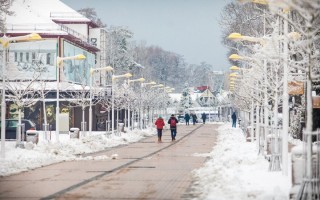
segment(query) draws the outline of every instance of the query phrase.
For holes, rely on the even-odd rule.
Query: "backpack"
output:
[[[176,125],[176,120],[174,118],[170,120],[170,126],[175,127]]]

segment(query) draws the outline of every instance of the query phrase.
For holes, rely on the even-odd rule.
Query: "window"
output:
[[[27,51],[26,56],[26,62],[29,62],[29,53]]]
[[[16,51],[14,54],[14,61],[17,62],[18,60],[18,53]]]
[[[24,53],[20,52],[20,62],[23,62],[23,54]]]
[[[32,60],[35,60],[36,59],[36,55],[35,52],[32,52]]]
[[[8,123],[7,127],[10,128],[11,127],[12,128],[16,128],[18,123],[18,121],[14,120],[10,120],[9,122],[8,120]]]
[[[52,54],[48,53],[47,54],[46,64],[50,65],[51,63],[51,55]]]

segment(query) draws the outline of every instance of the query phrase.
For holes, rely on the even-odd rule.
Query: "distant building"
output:
[[[201,92],[205,92],[204,91],[211,88],[208,86],[198,86],[200,87],[196,87],[196,91],[197,90]]]

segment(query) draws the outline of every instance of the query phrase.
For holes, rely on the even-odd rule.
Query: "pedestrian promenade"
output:
[[[202,125],[198,124],[189,126],[179,125],[176,141],[172,143],[169,129],[163,132],[163,143],[157,143],[157,136],[151,137],[135,143],[92,154],[89,155],[95,157],[107,156],[115,159],[97,160],[83,160],[59,163],[37,169],[12,176],[0,178],[0,199],[8,199],[12,198],[19,199],[187,199],[195,194],[188,190],[192,180],[192,170],[196,169],[201,167],[207,158],[202,156],[197,156],[197,154],[209,153],[214,145],[217,134],[217,128],[219,125],[208,124]]]

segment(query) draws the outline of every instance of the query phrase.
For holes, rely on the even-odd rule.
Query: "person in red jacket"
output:
[[[159,143],[163,141],[161,139],[162,135],[162,132],[163,128],[165,125],[164,121],[161,115],[160,114],[158,119],[157,119],[155,123],[157,130],[158,137],[158,141]]]

